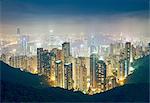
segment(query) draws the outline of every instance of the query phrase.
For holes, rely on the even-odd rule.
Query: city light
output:
[[[132,60],[136,60],[139,55],[142,56],[138,51],[138,55],[132,54],[135,52],[136,48],[132,48],[133,46],[130,41],[123,44],[118,47],[118,44],[110,44],[110,46],[102,45],[99,46],[99,50],[95,50],[96,47],[90,46],[90,50],[94,51],[90,53],[90,57],[77,56],[73,57],[71,51],[76,49],[70,46],[70,42],[65,42],[62,44],[62,48],[55,48],[51,50],[41,48],[42,44],[42,43],[39,42],[34,44],[38,47],[37,50],[37,55],[22,55],[22,51],[27,51],[24,53],[28,54],[27,48],[23,48],[19,46],[21,51],[18,51],[18,48],[14,48],[9,52],[13,54],[13,55],[8,57],[4,54],[1,55],[2,60],[6,62],[7,62],[6,57],[9,58],[9,64],[14,67],[21,68],[21,71],[27,70],[27,71],[32,73],[33,74],[38,74],[47,76],[49,79],[48,78],[49,85],[55,87],[59,87],[70,90],[74,88],[74,92],[79,90],[85,94],[94,95],[92,94],[103,92],[116,87],[118,85],[124,85],[125,81],[125,79],[129,75],[133,73],[134,69],[131,65],[130,61],[135,62]],[[83,49],[84,45],[80,44],[79,48]],[[106,52],[106,48],[109,48],[109,52]],[[149,54],[149,51],[146,51],[147,55]],[[123,49],[123,54],[120,50]],[[19,55],[16,53],[20,52],[20,54]],[[114,78],[119,78],[118,80]],[[17,45],[22,45],[23,44],[19,44]],[[137,50],[139,49],[138,47]]]
[[[124,85],[125,81],[125,77],[126,79],[135,69],[130,65],[135,61],[133,60],[139,59],[136,57],[140,57],[144,56],[139,52],[142,52],[140,48],[135,48],[133,44],[131,42],[121,43],[123,42],[106,45],[102,45],[94,46],[97,44],[93,44],[89,46],[89,47],[82,43],[79,46],[79,48],[76,47],[71,47],[71,46],[70,42],[63,42],[62,47],[54,48],[50,50],[42,48],[43,43],[39,42],[35,42],[37,55],[31,55],[32,53],[31,52],[35,52],[34,50],[30,51],[30,53],[26,46],[28,46],[27,43],[27,36],[22,35],[23,40],[25,40],[25,46],[23,46],[18,41],[18,47],[13,49],[9,52],[13,54],[12,55],[7,57],[7,55],[3,54],[1,56],[2,60],[14,67],[21,68],[21,71],[28,70],[26,71],[33,73],[31,74],[36,74],[45,75],[49,78],[48,81],[50,86],[56,87],[60,87],[69,90],[74,89],[74,91],[78,91],[78,90],[84,93],[85,94],[94,95],[92,94],[103,92],[110,89],[114,88],[118,85]],[[79,56],[80,53],[81,55],[80,49],[84,49],[85,47],[89,48],[87,52],[90,52],[90,56],[85,57],[83,56]],[[72,56],[72,53],[76,51],[76,48],[79,50],[78,55]],[[144,51],[146,55],[150,54],[149,51]],[[33,49],[32,45],[34,46],[33,44],[29,47]],[[54,30],[50,30],[51,34]],[[148,50],[146,46],[144,50]],[[91,38],[94,38],[93,34]],[[108,48],[109,52],[106,52]],[[114,78],[119,78],[118,80]]]
[[[50,33],[54,33],[53,32],[52,28],[51,30],[49,30]]]
[[[119,78],[119,83],[120,85],[124,85],[125,81],[125,78],[121,78],[123,77]]]
[[[140,91],[142,86],[143,90],[150,87],[147,86],[147,79],[139,81],[145,77],[147,72],[141,73],[145,70],[144,65],[149,62],[145,59],[144,63],[139,62],[144,58],[150,56],[150,33],[148,28],[150,25],[148,21],[150,20],[149,15],[149,0],[73,0],[1,0],[2,15],[0,24],[1,28],[0,33],[0,61],[3,65],[0,64],[0,73],[4,78],[0,79],[2,81],[1,90],[4,91],[1,98],[6,100],[1,102],[58,102],[81,102],[101,102],[105,101],[112,102],[117,102],[121,99],[130,100],[124,102],[136,102],[136,98],[141,102],[143,102],[139,94],[146,93]],[[134,86],[137,91],[136,95],[132,94],[132,89],[134,92]],[[84,97],[88,101],[81,101]],[[144,100],[144,102],[149,102],[148,100]],[[126,89],[128,89],[127,93],[125,93]],[[12,69],[7,69],[8,68],[14,68]],[[149,95],[148,93],[146,99]],[[135,98],[130,98],[132,96]]]

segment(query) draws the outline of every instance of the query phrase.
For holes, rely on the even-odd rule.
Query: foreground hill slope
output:
[[[126,84],[132,84],[137,83],[135,84],[144,83],[149,83],[149,78],[150,70],[149,72],[150,66],[150,55],[147,55],[149,56],[145,56],[144,58],[141,58],[135,61],[132,65],[135,69],[133,74],[129,75],[126,81]]]
[[[103,93],[92,95],[94,96],[85,95],[79,92],[75,92],[66,90],[59,88],[54,88],[46,86],[45,83],[42,78],[37,75],[33,75],[29,73],[23,72],[18,69],[13,68],[2,62],[0,62],[1,64],[0,73],[1,71],[1,79],[0,77],[1,83],[1,101],[4,102],[53,102],[149,102],[149,82],[143,82],[143,80],[149,81],[146,79],[149,78],[149,74],[150,73],[146,71],[150,69],[146,66],[150,64],[149,63],[144,61],[149,61],[149,57],[147,56],[135,62],[134,65],[136,70],[127,80],[127,84],[123,86],[107,91]],[[136,79],[136,78],[140,78],[142,77],[138,77],[142,72],[145,73],[149,73],[144,75],[142,79],[138,79],[138,83]],[[140,62],[142,66],[137,66]],[[43,85],[41,87],[41,81]]]
[[[10,83],[14,83],[26,86],[39,87],[46,85],[47,83],[45,80],[46,77],[42,76],[39,76],[35,74],[30,74],[32,73],[22,71],[18,68],[14,68],[10,66],[9,65],[4,63],[5,62],[0,61],[0,70],[1,76],[0,80],[3,81]],[[43,84],[45,85],[42,85]]]

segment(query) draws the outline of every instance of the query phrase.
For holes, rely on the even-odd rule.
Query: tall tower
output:
[[[22,35],[21,38],[21,48],[23,55],[27,55],[28,51],[28,48],[29,36],[25,35]]]
[[[37,48],[37,67],[38,73],[40,73],[41,75],[42,71],[42,60],[43,48]]]
[[[56,60],[55,63],[56,64],[55,71],[55,75],[56,81],[55,79],[56,82],[56,86],[64,88],[63,87],[63,68],[62,61],[60,60]]]
[[[64,66],[64,88],[69,90],[73,88],[73,82],[72,69],[72,63],[65,63]]]
[[[125,68],[126,66],[126,60],[120,60],[119,63],[118,78],[121,79],[119,78],[123,79],[127,76],[127,72]]]
[[[70,55],[71,57],[70,50],[70,43],[68,42],[64,42],[62,45],[63,54],[64,58],[64,63],[69,63],[70,62],[69,59]]]
[[[50,75],[50,52],[49,54],[48,50],[44,50],[42,56],[42,68],[44,72],[43,73],[48,76]]]
[[[83,90],[86,91],[87,89],[87,71],[86,62],[86,58],[84,57],[78,57],[76,60],[76,64],[77,62],[76,67],[76,85],[77,89],[81,90],[82,92]]]
[[[54,42],[56,41],[55,38],[54,34],[52,33],[54,32],[52,28],[50,31],[49,29],[49,35],[48,39],[49,37],[48,43],[49,41],[48,45],[50,48],[50,50],[54,48]]]
[[[98,58],[96,54],[91,54],[90,57],[90,85],[92,88],[96,88],[96,71],[95,73],[96,69],[96,65]]]
[[[98,91],[100,92],[104,92],[106,88],[106,65],[104,61],[100,60],[98,60],[96,66],[96,72],[95,70],[96,74],[96,86]]]
[[[17,28],[17,32],[16,30],[17,34],[16,33],[17,38],[17,42],[18,46],[17,50],[17,54],[20,54],[21,50],[22,52],[21,47],[21,37],[20,28]],[[14,54],[15,56],[15,53]]]
[[[90,50],[90,54],[95,53],[96,52],[95,39],[93,35],[91,37]]]
[[[131,42],[126,42],[125,47],[125,54],[127,62],[126,65],[126,70],[128,71],[126,71],[128,76],[129,72],[129,70],[130,62],[131,50]]]

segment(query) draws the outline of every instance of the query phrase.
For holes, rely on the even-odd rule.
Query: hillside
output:
[[[135,69],[134,73],[131,75],[129,75],[126,81],[126,84],[130,84],[137,83],[135,84],[144,83],[149,83],[149,77],[150,71],[149,73],[150,65],[150,55],[147,56],[143,57],[145,58],[141,58],[135,61],[132,65]]]
[[[46,86],[47,82],[45,80],[46,77],[42,76],[39,76],[35,74],[30,74],[32,73],[22,71],[18,68],[14,68],[9,66],[10,65],[3,63],[5,62],[0,61],[0,68],[1,66],[0,71],[1,76],[0,80],[2,81],[19,84],[21,85],[28,86],[37,87]]]

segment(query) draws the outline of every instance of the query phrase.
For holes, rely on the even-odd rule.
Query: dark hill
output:
[[[141,58],[135,61],[132,65],[132,67],[136,68],[135,69],[134,73],[131,75],[129,75],[126,81],[127,84],[131,84],[136,83],[136,84],[141,83],[149,83],[149,78],[150,70],[149,72],[150,66],[150,55],[147,56],[143,57],[145,58]]]
[[[133,76],[133,77],[130,77],[127,79],[127,82],[128,84],[125,85],[120,87],[117,87],[117,88],[108,91],[100,94],[96,94],[92,96],[85,95],[79,92],[72,92],[72,91],[65,90],[60,88],[44,87],[42,86],[42,88],[35,88],[35,85],[40,85],[40,83],[42,79],[41,79],[42,78],[36,75],[33,75],[29,73],[23,72],[22,71],[19,71],[17,70],[17,73],[16,70],[14,68],[10,67],[2,62],[1,62],[1,67],[0,70],[1,70],[1,100],[2,100],[2,102],[149,102],[149,83],[148,82],[134,82],[134,83],[128,81],[130,81],[130,78],[132,78],[132,81],[133,81],[133,77],[135,77],[135,79],[138,78],[139,75],[138,74],[142,72],[137,72],[137,73],[135,72],[131,76]],[[135,67],[137,65],[137,63],[141,63],[142,66],[143,63],[142,62],[145,62],[145,58],[147,60],[147,57],[144,57],[144,58],[139,60],[139,62],[136,62],[134,63]],[[141,70],[140,68],[141,68],[141,66],[139,66],[136,68],[136,71]],[[149,78],[149,75],[146,76],[144,76],[145,78],[147,80],[146,78]],[[143,67],[144,68],[146,65],[149,65],[149,64],[144,64],[145,66]],[[32,84],[33,82],[34,86],[33,85],[30,85],[30,84]],[[146,70],[146,69],[142,69],[142,70]],[[31,77],[28,77],[28,76],[31,76]],[[23,81],[21,81],[21,78]],[[23,82],[23,81],[26,81],[26,82]],[[24,78],[23,80],[22,78]],[[16,79],[15,81],[14,79]],[[142,81],[144,80],[142,79]],[[18,80],[20,80],[19,82]],[[23,85],[26,84],[26,85]]]
[[[10,82],[26,86],[40,87],[48,84],[47,83],[45,80],[46,77],[42,76],[39,76],[35,74],[35,75],[28,72],[21,71],[19,68],[15,68],[11,67],[7,64],[3,63],[5,62],[0,61],[0,72],[1,76],[0,80],[3,81],[10,83],[8,82]],[[45,85],[42,85],[43,84]]]

